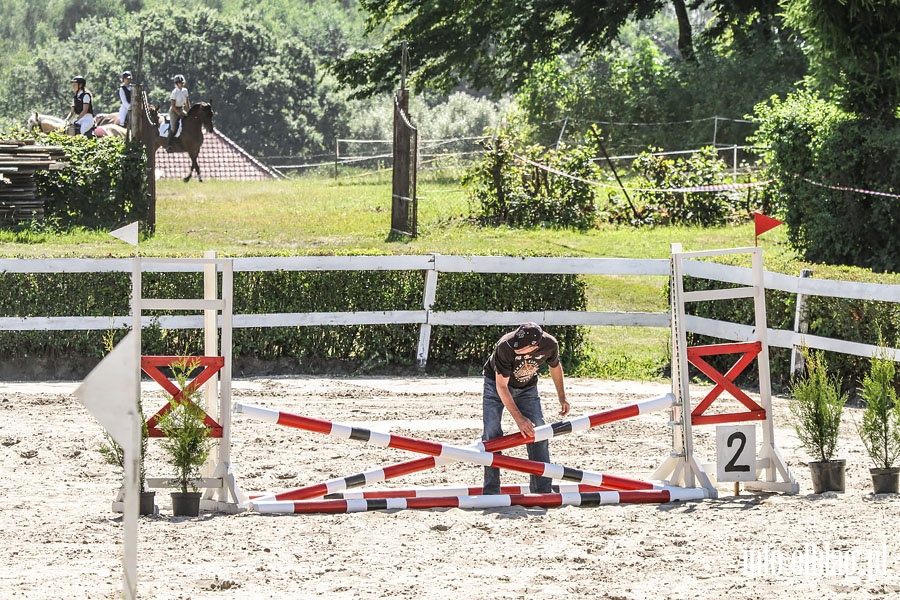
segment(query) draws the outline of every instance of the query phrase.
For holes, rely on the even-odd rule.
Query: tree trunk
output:
[[[675,11],[677,17],[679,30],[678,47],[683,59],[688,62],[695,62],[692,37],[692,30],[687,9],[684,0],[673,0]]]

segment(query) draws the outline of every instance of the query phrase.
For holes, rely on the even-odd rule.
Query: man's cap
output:
[[[542,329],[537,323],[529,322],[519,326],[508,341],[508,343],[515,351],[527,347],[538,345],[543,333]]]

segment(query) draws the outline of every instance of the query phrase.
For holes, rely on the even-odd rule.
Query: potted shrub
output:
[[[897,394],[894,384],[896,368],[894,361],[889,358],[885,349],[881,346],[871,360],[869,373],[864,377],[862,384],[862,398],[866,403],[861,424],[857,425],[857,429],[866,450],[875,467],[870,469],[874,489],[874,493],[897,493],[900,476],[900,468],[893,466],[900,455],[900,406],[897,401]]]
[[[837,443],[843,407],[847,399],[847,394],[841,394],[839,380],[828,375],[828,366],[823,351],[810,351],[805,347],[802,351],[806,365],[806,374],[794,380],[791,385],[790,411],[794,419],[794,427],[803,446],[814,459],[809,464],[811,472],[814,493],[829,491],[844,492],[846,459],[833,459]]]
[[[172,398],[170,410],[158,418],[157,426],[164,435],[160,445],[168,455],[168,461],[175,471],[174,479],[180,491],[171,493],[174,516],[199,516],[200,495],[192,481],[199,476],[211,450],[208,427],[204,421],[205,413],[196,403],[200,397],[199,389],[191,389],[186,385],[187,377],[196,365],[188,360],[172,364],[173,373],[183,395],[177,400]]]
[[[145,459],[148,441],[148,431],[142,409],[139,402],[139,417],[141,421],[141,438],[139,458],[139,468],[138,472],[140,493],[139,510],[139,515],[153,515],[155,511],[155,492],[147,489],[146,484],[146,478]],[[106,463],[118,468],[124,475],[125,467],[125,461],[124,450],[112,437],[108,432],[104,432],[104,439],[98,450]]]

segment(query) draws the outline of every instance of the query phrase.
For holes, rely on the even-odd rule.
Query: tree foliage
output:
[[[847,399],[847,394],[841,394],[840,383],[835,376],[829,374],[827,361],[823,352],[804,349],[807,374],[793,382],[791,386],[791,396],[789,408],[794,420],[794,427],[800,441],[809,454],[817,461],[822,462],[830,461],[834,454],[837,444],[843,407]]]
[[[862,397],[866,404],[861,423],[857,427],[866,451],[876,468],[887,469],[894,467],[897,460],[900,456],[900,407],[895,386],[896,365],[884,346],[880,346],[878,350],[871,360],[870,369],[862,381]]]
[[[360,4],[369,14],[367,29],[372,32],[388,29],[381,47],[358,50],[331,65],[341,84],[355,87],[357,96],[363,97],[394,89],[399,85],[401,70],[401,42],[409,42],[410,84],[417,90],[431,88],[448,92],[460,85],[476,89],[487,89],[497,95],[518,89],[526,80],[533,66],[569,52],[595,53],[613,43],[622,27],[631,19],[643,19],[654,15],[663,5],[665,0],[612,0],[600,3],[588,0],[571,0],[560,2],[535,2],[528,0],[508,0],[501,2],[442,2],[438,0],[361,0]]]
[[[803,47],[810,58],[815,78],[821,89],[831,92],[838,103],[847,110],[861,116],[883,120],[893,119],[900,104],[900,37],[897,32],[897,26],[900,21],[900,2],[892,0],[790,0],[785,3],[787,22],[798,30],[805,40]]]
[[[900,242],[896,234],[896,225],[900,220],[900,203],[893,197],[869,193],[865,191],[896,193],[900,188],[900,124],[876,126],[871,120],[856,117],[808,90],[790,95],[784,101],[774,98],[756,108],[754,117],[760,126],[751,141],[764,148],[767,176],[774,181],[769,187],[774,211],[785,218],[790,242],[807,261],[859,266],[879,271],[900,271]]]

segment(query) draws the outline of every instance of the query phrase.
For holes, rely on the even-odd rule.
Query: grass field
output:
[[[390,185],[327,179],[299,179],[273,182],[203,182],[159,181],[155,236],[141,240],[140,253],[153,256],[197,256],[209,249],[225,256],[251,256],[329,254],[345,252],[389,254],[510,255],[529,254],[586,257],[668,258],[671,243],[681,243],[686,250],[752,246],[754,241],[753,223],[715,228],[675,227],[643,228],[604,226],[587,232],[559,229],[519,229],[504,227],[479,227],[470,220],[471,208],[462,190],[419,184],[418,238],[390,235]],[[594,359],[584,367],[594,375],[616,378],[649,379],[660,375],[660,367],[668,362],[667,330],[594,326],[587,333]],[[102,232],[79,231],[64,234],[0,231],[0,255],[7,257],[66,257],[129,256],[131,248]],[[667,311],[663,277],[592,276],[588,278],[588,305],[591,310]],[[761,241],[767,255],[790,255],[782,227],[767,233]]]

